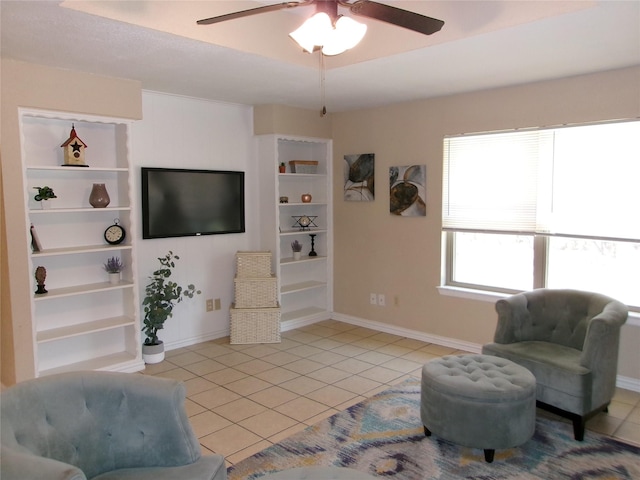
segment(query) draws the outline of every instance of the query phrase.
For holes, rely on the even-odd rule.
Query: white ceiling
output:
[[[369,26],[364,40],[353,50],[335,57],[325,57],[325,102],[321,98],[319,54],[304,54],[287,36],[314,11],[313,7],[297,7],[207,26],[195,25],[198,19],[283,1],[159,0],[56,1],[0,0],[2,57],[98,74],[139,80],[145,89],[249,105],[280,104],[319,110],[324,103],[329,111],[344,111],[451,94],[640,65],[640,0],[607,1],[511,1],[384,1],[394,6],[444,20],[443,31],[427,36],[373,20],[353,16]],[[349,16],[347,8],[338,12]]]

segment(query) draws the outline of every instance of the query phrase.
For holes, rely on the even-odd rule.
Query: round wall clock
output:
[[[125,229],[119,224],[119,220],[115,219],[113,224],[106,229],[104,233],[104,237],[106,242],[112,245],[116,245],[121,243],[125,239],[126,233]]]

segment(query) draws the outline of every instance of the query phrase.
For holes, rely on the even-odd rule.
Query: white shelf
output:
[[[294,260],[293,257],[283,258],[280,259],[280,265],[284,266],[309,262],[323,261],[328,258],[324,256],[317,256],[311,257],[307,256],[303,256],[298,260]]]
[[[19,115],[22,166],[25,189],[24,210],[27,223],[32,225],[45,249],[29,254],[30,269],[33,273],[39,265],[47,270],[46,294],[32,294],[30,309],[33,338],[33,377],[77,370],[142,371],[139,291],[137,284],[135,215],[137,200],[133,186],[134,173],[130,158],[130,135],[132,120],[98,116],[20,108]],[[91,147],[86,152],[86,166],[64,166],[62,143],[69,137],[72,124],[81,140]],[[101,280],[107,275],[99,275],[108,256],[119,253],[126,265],[125,279],[116,284]],[[127,230],[126,241],[118,245],[107,244],[102,233],[116,218]],[[105,183],[111,202],[106,208],[93,208],[89,203],[91,184]],[[35,201],[33,188],[48,184],[58,197],[43,204]],[[30,275],[32,292],[36,290],[34,275]]]
[[[313,280],[287,285],[283,285],[281,288],[281,293],[282,295],[299,292],[312,289],[326,287],[328,283]]]
[[[37,252],[32,253],[32,257],[42,257],[66,255],[72,255],[85,253],[110,252],[114,251],[131,250],[132,246],[127,244],[113,245],[106,244],[108,245],[96,245],[86,246],[70,247],[47,249]]]
[[[289,202],[285,203],[279,203],[278,205],[281,207],[291,207],[312,206],[327,206],[327,202]]]
[[[121,281],[117,284],[112,284],[109,282],[104,282],[67,287],[55,289],[49,289],[48,293],[35,295],[34,301],[43,301],[54,298],[67,297],[91,293],[129,288],[134,286],[134,282],[125,281]]]
[[[326,313],[326,309],[321,308],[317,307],[309,307],[287,312],[281,313],[281,322],[285,322],[295,320],[305,320],[310,318],[324,315]]]
[[[273,251],[276,273],[279,279],[279,296],[282,312],[281,321],[316,321],[329,318],[332,311],[332,241],[332,206],[333,192],[331,186],[333,156],[331,140],[327,139],[272,135],[257,136],[257,148],[259,157],[261,238],[261,249]],[[289,162],[295,160],[311,160],[317,162],[317,173],[279,173],[277,166],[284,162],[289,170]],[[291,243],[295,238],[302,243],[305,255],[312,249],[309,235],[314,235],[314,250],[318,256],[303,256],[298,261],[292,258]],[[313,219],[316,227],[304,230],[297,228],[296,220],[298,215],[306,215]],[[301,197],[306,194],[312,195],[312,202],[302,202]],[[292,203],[279,203],[280,197],[287,197]]]
[[[110,207],[102,208],[85,207],[75,208],[61,208],[39,209],[33,209],[29,210],[29,214],[42,215],[56,214],[63,213],[82,213],[86,212],[97,213],[103,213],[109,211],[130,211],[132,207],[128,206],[122,206],[116,207],[108,206]]]
[[[84,335],[101,331],[135,325],[135,320],[129,317],[122,316],[118,317],[108,318],[80,324],[41,331],[36,334],[38,344],[42,343],[60,340],[71,337]]]
[[[113,168],[105,167],[92,167],[90,166],[86,167],[46,166],[27,166],[26,169],[28,171],[46,171],[69,172],[80,172],[84,173],[97,172],[128,172],[128,168],[121,168],[117,167]]]
[[[318,173],[313,174],[309,173],[310,174],[304,173],[280,173],[277,175],[281,178],[287,179],[308,177],[309,178],[326,178],[327,176],[326,174],[322,174]]]
[[[327,233],[327,229],[317,228],[317,229],[311,230],[284,230],[280,232],[281,237],[282,236],[287,236],[305,234],[310,234]]]
[[[83,370],[102,370],[119,371],[134,372],[144,369],[144,363],[133,354],[127,351],[124,351],[100,357],[93,358],[89,360],[70,364],[55,368],[48,369],[40,371],[39,376],[46,376],[61,373]]]

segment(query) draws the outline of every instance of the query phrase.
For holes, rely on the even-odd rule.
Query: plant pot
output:
[[[165,358],[164,345],[162,341],[160,341],[155,345],[142,344],[142,355],[143,359],[146,364],[154,364],[162,362]]]
[[[120,281],[121,276],[119,272],[117,273],[109,273],[109,282],[112,284],[118,284]]]
[[[279,173],[286,173],[286,166],[279,166]]]
[[[301,256],[301,252],[293,252],[293,259],[296,260],[300,260]]]

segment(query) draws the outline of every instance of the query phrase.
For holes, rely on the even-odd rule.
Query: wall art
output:
[[[390,198],[390,213],[394,215],[403,216],[426,216],[426,165],[413,165],[409,166],[398,166],[390,167],[389,172]]]
[[[367,154],[344,155],[344,201],[365,201],[363,202],[373,201],[375,197],[375,184],[374,180],[375,166],[375,156],[372,152]]]

